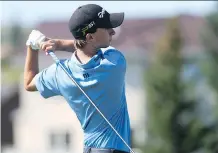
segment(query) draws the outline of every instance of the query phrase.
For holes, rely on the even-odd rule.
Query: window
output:
[[[70,132],[66,131],[65,132],[61,131],[63,132],[54,132],[50,133],[49,138],[50,143],[50,147],[53,151],[54,150],[69,151],[71,143],[72,143],[71,141],[71,137]]]

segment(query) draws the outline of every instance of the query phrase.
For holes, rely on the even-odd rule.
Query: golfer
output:
[[[121,25],[124,19],[124,13],[114,13],[110,14],[104,9],[101,6],[93,4],[88,4],[79,7],[72,15],[69,21],[69,29],[76,40],[53,39],[48,38],[38,31],[34,29],[30,34],[26,43],[27,47],[27,53],[24,74],[24,86],[27,91],[39,91],[41,95],[45,98],[56,96],[63,96],[77,116],[84,132],[84,153],[127,153],[131,152],[128,148],[96,110],[76,85],[72,82],[59,65],[53,64],[39,73],[38,66],[38,50],[48,51],[51,50],[59,50],[72,52],[72,58],[61,60],[61,61],[70,72],[75,80],[92,100],[99,109],[110,122],[117,131],[127,143],[130,147],[130,123],[126,100],[125,91],[126,60],[120,51],[110,46],[112,37],[116,32],[112,29]]]

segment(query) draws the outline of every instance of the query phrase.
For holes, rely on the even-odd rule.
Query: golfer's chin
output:
[[[101,48],[106,48],[110,46],[111,44],[111,42],[107,43],[109,44],[105,44],[100,47]]]

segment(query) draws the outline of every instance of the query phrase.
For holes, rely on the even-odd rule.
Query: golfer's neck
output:
[[[89,63],[87,62],[98,52],[94,49],[90,48],[82,48],[84,49],[80,49],[76,50],[76,56],[79,61],[83,64]]]

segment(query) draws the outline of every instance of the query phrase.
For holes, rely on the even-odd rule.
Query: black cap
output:
[[[121,25],[124,19],[124,13],[112,13],[110,14],[104,9],[100,6],[95,4],[88,4],[86,5],[80,6],[80,7],[76,9],[76,10],[71,17],[69,21],[69,28],[75,39],[84,39],[87,33],[93,33],[95,32],[97,28],[115,28]]]

